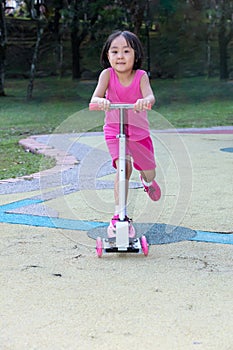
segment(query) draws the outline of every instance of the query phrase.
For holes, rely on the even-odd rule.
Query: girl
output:
[[[108,229],[108,237],[114,237],[116,230],[116,223],[119,219],[118,172],[118,161],[119,155],[118,144],[119,140],[117,136],[119,133],[119,110],[109,110],[110,103],[123,103],[134,104],[134,110],[127,110],[126,141],[126,196],[127,196],[129,180],[132,172],[132,160],[134,168],[140,172],[140,178],[146,192],[153,201],[159,200],[161,195],[161,190],[155,180],[155,164],[153,144],[150,136],[148,119],[146,110],[155,103],[155,98],[150,85],[149,79],[146,72],[140,69],[142,64],[143,54],[141,43],[136,35],[128,31],[117,31],[110,35],[103,47],[101,55],[101,63],[105,69],[100,74],[97,86],[91,99],[91,103],[97,103],[100,109],[106,112],[104,131],[105,138],[112,160],[113,165],[117,170],[114,186],[115,208],[115,212],[110,222]],[[135,237],[135,231],[130,222],[129,237]],[[126,216],[125,220],[130,220]]]

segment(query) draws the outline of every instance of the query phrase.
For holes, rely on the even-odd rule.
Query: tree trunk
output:
[[[207,76],[209,79],[212,75],[212,46],[213,32],[216,25],[215,18],[214,20],[211,12],[210,12],[208,13],[207,14],[208,18],[206,43],[206,47],[207,65]]]
[[[0,96],[6,96],[4,89],[5,72],[5,68],[6,50],[6,25],[5,18],[4,5],[2,0],[0,0]]]
[[[4,89],[5,72],[5,63],[3,58],[2,60],[2,55],[0,52],[0,96],[6,96]],[[2,51],[2,48],[1,49]]]
[[[75,27],[72,31],[71,35],[72,53],[72,77],[73,79],[77,79],[81,77],[80,66],[80,41],[78,37],[78,31]]]
[[[73,79],[77,79],[81,77],[80,68],[80,53],[79,46],[80,48],[79,31],[79,13],[78,0],[75,0],[73,4],[73,15],[71,27],[71,37],[72,57],[72,77]]]
[[[54,21],[54,36],[56,44],[56,66],[56,70],[60,78],[63,76],[63,47],[62,32],[63,28],[61,29],[60,21],[61,17],[60,12],[62,8],[63,7],[57,7],[55,8]]]
[[[28,86],[27,91],[27,100],[31,100],[32,99],[32,95],[34,84],[35,75],[36,69],[36,65],[38,57],[39,47],[40,43],[43,33],[44,29],[40,26],[40,22],[38,21],[37,35],[37,39],[36,44],[34,50],[31,66],[30,77]]]
[[[220,80],[225,80],[229,78],[228,66],[227,57],[227,45],[228,47],[226,40],[224,40],[220,33],[219,36],[219,57],[220,61],[219,64],[220,76]]]
[[[221,15],[219,25],[218,37],[219,51],[219,57],[220,63],[219,61],[220,67],[219,65],[220,75],[220,80],[224,80],[228,79],[229,75],[228,70],[227,53],[228,41],[229,43],[227,36],[227,28],[226,30],[227,24],[227,20],[225,3],[223,1],[221,9]]]
[[[210,44],[211,42],[209,38],[207,40],[207,77],[210,78],[211,76],[211,44]]]

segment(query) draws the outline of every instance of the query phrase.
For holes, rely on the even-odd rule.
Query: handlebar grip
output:
[[[151,110],[152,107],[150,103],[149,105],[148,103],[147,110]]]
[[[110,105],[110,109],[119,108],[133,109],[134,105],[135,104],[116,104],[112,103],[114,104]],[[103,110],[99,107],[98,103],[90,103],[89,106],[89,110],[92,111],[98,111]],[[151,110],[151,104],[149,104],[146,109],[149,110]]]
[[[101,110],[101,109],[97,103],[90,103],[89,106],[89,110],[92,111],[97,110]]]

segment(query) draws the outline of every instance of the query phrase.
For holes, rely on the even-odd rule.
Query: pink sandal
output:
[[[108,238],[115,238],[116,236],[116,222],[119,221],[119,214],[115,215],[114,215],[111,220],[107,230],[108,236]],[[132,220],[130,219],[126,216],[124,220],[129,222],[129,238],[134,238],[136,236],[135,229],[132,224]]]
[[[144,187],[144,190],[149,196],[153,201],[158,201],[160,199],[161,195],[161,190],[159,186],[155,180],[153,180],[152,184],[149,186],[144,185],[142,176],[140,174],[140,179]]]

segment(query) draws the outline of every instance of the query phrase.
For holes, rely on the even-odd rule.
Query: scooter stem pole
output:
[[[126,111],[124,108],[120,108],[120,123],[119,144],[119,185],[118,183],[119,189],[119,217],[120,221],[124,221],[126,213],[126,166],[125,162],[126,154],[126,136],[124,130],[125,115]]]

